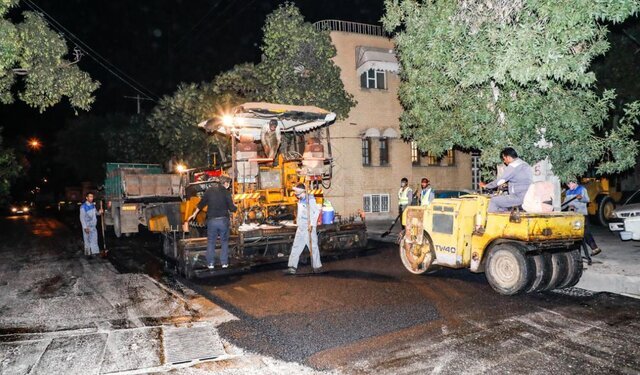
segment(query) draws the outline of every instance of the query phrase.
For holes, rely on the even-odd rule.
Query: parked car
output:
[[[622,240],[640,240],[640,189],[634,193],[621,205],[613,211],[612,215],[613,217],[609,224],[609,228],[611,231],[620,232],[620,236]]]

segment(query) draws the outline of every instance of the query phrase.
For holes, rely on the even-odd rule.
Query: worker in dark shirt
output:
[[[234,204],[230,193],[228,190],[231,182],[229,178],[221,176],[220,183],[215,183],[207,189],[199,202],[195,211],[188,219],[190,221],[195,219],[197,215],[204,207],[208,207],[207,212],[207,251],[206,256],[209,269],[214,269],[215,259],[215,248],[217,237],[220,236],[221,244],[221,250],[220,259],[222,268],[227,268],[229,264],[229,252],[228,247],[230,227],[230,223],[229,212],[234,212],[238,209]]]

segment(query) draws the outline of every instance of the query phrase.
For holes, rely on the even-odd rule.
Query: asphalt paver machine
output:
[[[229,137],[231,154],[228,162],[209,168],[189,171],[183,175],[183,199],[180,203],[180,222],[162,215],[152,218],[150,230],[164,234],[163,254],[175,262],[180,272],[187,277],[199,277],[236,271],[267,263],[286,262],[297,230],[295,219],[297,200],[293,193],[293,186],[303,182],[308,193],[314,195],[317,203],[323,205],[326,213],[331,205],[324,197],[325,188],[331,185],[332,164],[329,126],[335,122],[335,114],[316,107],[286,105],[267,103],[246,103],[234,108],[229,115],[202,122],[198,125],[208,132],[216,132]],[[200,212],[195,221],[187,222],[187,218],[193,213],[205,190],[225,174],[232,179],[232,197],[239,210],[231,217],[230,264],[228,269],[211,271],[206,268],[206,212]],[[355,213],[350,215],[336,215],[330,221],[327,214],[318,226],[319,247],[322,255],[339,254],[366,248],[367,236],[364,218]],[[275,147],[276,151],[267,156],[267,149]]]

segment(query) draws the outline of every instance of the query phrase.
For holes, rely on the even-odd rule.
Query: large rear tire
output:
[[[613,199],[609,196],[602,196],[598,203],[598,209],[596,213],[597,223],[602,226],[608,227],[608,223],[613,216],[613,212],[615,208],[615,203]]]
[[[551,254],[552,271],[552,275],[550,280],[547,286],[544,290],[551,290],[559,288],[560,286],[567,277],[569,272],[569,261],[567,257],[564,252],[560,252]]]
[[[559,289],[572,287],[576,285],[580,279],[582,275],[583,271],[583,265],[579,249],[576,250],[564,252],[567,262],[567,273],[565,279],[556,287]]]
[[[116,237],[119,238],[122,236],[121,226],[120,209],[118,208],[114,210],[115,214],[113,218],[113,224],[114,232]]]
[[[400,241],[399,252],[401,260],[405,268],[410,272],[414,274],[422,274],[430,270],[430,266],[435,258],[431,239],[426,232],[423,232],[423,244],[412,243],[408,241],[406,232]]]
[[[545,289],[548,285],[552,275],[552,268],[551,255],[544,253],[540,254],[531,256],[532,259],[535,266],[535,276],[533,281],[530,287],[528,288],[527,293],[540,291]]]
[[[491,287],[497,292],[504,295],[514,295],[522,292],[530,286],[535,276],[535,265],[532,257],[525,256],[524,252],[516,244],[498,244],[492,248],[488,256],[485,271],[487,279]]]

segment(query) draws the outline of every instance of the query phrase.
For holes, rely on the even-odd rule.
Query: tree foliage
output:
[[[197,125],[201,121],[218,117],[236,105],[249,101],[265,101],[298,105],[313,105],[333,111],[344,118],[355,104],[352,96],[345,91],[338,68],[331,59],[337,54],[326,31],[317,32],[310,23],[306,23],[296,7],[288,3],[281,6],[269,16],[263,29],[265,34],[262,47],[263,59],[259,64],[244,63],[215,77],[212,82],[181,84],[172,95],[163,97],[147,119],[154,130],[159,143],[168,149],[175,158],[194,166],[205,165],[207,150],[213,150],[213,144],[223,155],[229,152],[228,140],[216,135],[207,136]]]
[[[208,150],[212,151],[214,145],[221,149],[227,149],[225,140],[216,136],[208,136],[197,126],[199,122],[215,117],[229,109],[231,105],[231,96],[219,92],[212,83],[207,83],[193,84],[181,84],[173,95],[163,97],[158,104],[152,111],[147,120],[149,125],[154,131],[155,137],[161,146],[167,149],[172,157],[179,161],[185,162],[191,166],[202,166],[206,165]]]
[[[72,107],[85,110],[89,109],[94,100],[93,93],[99,86],[98,82],[93,80],[77,66],[78,58],[71,62],[64,57],[68,55],[68,48],[62,36],[50,29],[47,23],[38,13],[24,11],[22,23],[13,23],[7,16],[10,8],[18,4],[18,0],[0,0],[0,102],[7,104],[13,103],[15,99],[12,89],[17,86],[21,88],[17,94],[20,99],[41,112],[58,103],[66,95]]]
[[[599,174],[623,171],[633,165],[638,154],[638,144],[631,139],[640,114],[638,102],[629,104],[624,109],[626,116],[613,127],[605,126],[614,102],[615,94],[612,90],[596,91],[595,74],[589,70],[592,59],[608,51],[607,30],[602,21],[620,22],[638,11],[640,4],[637,0],[603,1],[513,0],[476,0],[446,1],[385,0],[386,14],[383,21],[387,31],[398,30],[395,37],[398,56],[402,69],[399,96],[405,110],[400,120],[403,136],[416,141],[421,150],[439,154],[452,147],[481,150],[483,165],[495,165],[498,161],[499,150],[507,145],[514,146],[529,162],[549,157],[557,174],[566,179],[581,175],[594,166]]]
[[[2,139],[0,136],[0,201],[6,197],[9,192],[10,184],[13,179],[18,176],[21,169],[18,163],[13,150],[11,149],[4,148],[2,144]],[[0,128],[0,134],[2,129]]]
[[[92,181],[98,183],[102,182],[105,176],[104,163],[112,162],[164,163],[168,158],[168,151],[159,145],[155,137],[154,132],[142,116],[133,116],[115,113],[104,116],[86,115],[75,118],[56,134],[56,147],[58,151],[55,161],[68,170],[79,181]]]
[[[268,16],[264,28],[264,37],[262,47],[263,59],[256,67],[262,90],[259,96],[261,100],[273,102],[300,105],[313,105],[333,111],[341,118],[347,117],[349,111],[356,103],[352,95],[346,92],[340,77],[340,71],[331,58],[336,57],[336,50],[331,41],[328,30],[317,31],[311,23],[305,22],[304,18],[297,7],[290,3],[285,3]]]

